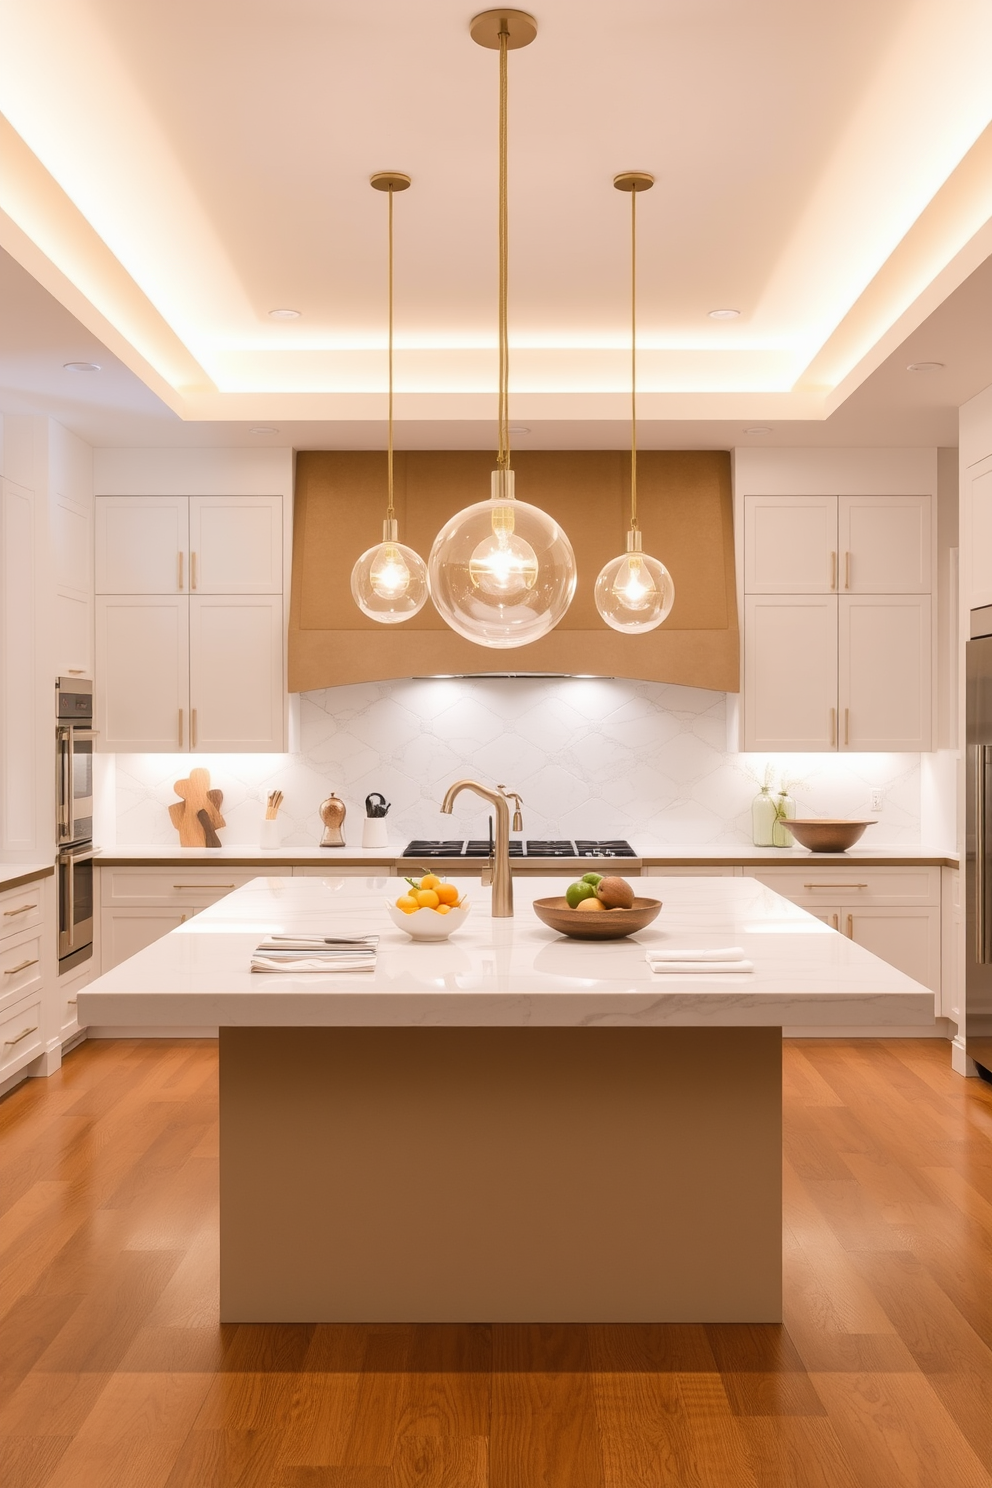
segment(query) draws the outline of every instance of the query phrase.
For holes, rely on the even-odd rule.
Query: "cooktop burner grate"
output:
[[[515,860],[526,858],[540,859],[581,857],[585,858],[636,857],[634,850],[624,839],[599,840],[591,839],[558,839],[552,840],[530,839],[525,842],[515,838],[510,840],[510,857]],[[459,840],[415,840],[410,842],[401,855],[406,858],[484,858],[490,855],[490,843],[485,839],[473,839],[466,842]]]

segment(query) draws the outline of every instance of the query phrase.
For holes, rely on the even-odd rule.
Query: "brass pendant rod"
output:
[[[630,190],[631,202],[631,491],[630,504],[631,514],[630,521],[631,531],[638,530],[637,507],[637,417],[636,394],[636,212],[637,190]]]
[[[508,305],[508,216],[507,159],[508,51],[509,33],[506,19],[501,19],[499,30],[499,120],[498,143],[499,203],[498,218],[498,310],[499,330],[498,469],[509,469],[510,459],[508,403],[509,353],[507,319]]]
[[[393,303],[393,220],[394,190],[391,183],[388,189],[388,375],[387,450],[387,522],[395,520],[393,468],[393,354],[394,326]]]

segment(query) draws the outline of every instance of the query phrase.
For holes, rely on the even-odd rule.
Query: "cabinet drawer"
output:
[[[623,876],[641,876],[647,878],[692,877],[740,877],[741,869],[735,866],[675,866],[645,866],[638,875],[625,872]]]
[[[852,861],[850,865],[819,865],[813,860],[801,867],[763,868],[752,875],[784,896],[810,908],[827,901],[849,905],[937,905],[939,901],[940,869],[936,867],[910,867],[874,868]]]
[[[350,865],[338,866],[331,862],[326,865],[297,865],[291,869],[293,876],[328,878],[341,877],[370,878],[383,883],[392,877],[400,877],[404,875],[390,863],[364,866]]]
[[[39,996],[23,999],[0,1015],[0,1076],[5,1076],[42,1053],[44,1042],[42,1031],[41,1000]]]
[[[41,988],[42,956],[41,934],[28,934],[0,942],[0,1008],[16,994],[21,996]]]
[[[200,908],[213,903],[232,891],[258,877],[289,876],[292,869],[268,867],[229,869],[220,863],[216,868],[209,866],[177,866],[173,868],[113,867],[100,869],[101,905],[106,908],[176,906],[192,904]]]
[[[42,916],[44,881],[40,880],[24,887],[7,890],[0,893],[0,941],[14,934],[41,924]]]

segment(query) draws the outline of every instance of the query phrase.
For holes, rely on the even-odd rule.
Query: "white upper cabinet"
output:
[[[284,747],[283,715],[284,707],[282,597],[264,595],[233,598],[197,595],[190,598],[190,747],[201,752],[241,751],[280,752]]]
[[[96,600],[96,642],[95,719],[100,750],[128,752],[172,752],[189,747],[189,601],[183,596],[122,596],[98,596]]]
[[[185,591],[187,586],[189,501],[187,497],[97,497],[95,504],[95,585],[97,594],[170,594]]]
[[[278,594],[282,592],[282,505],[280,497],[191,497],[189,503],[190,590],[202,594]]]
[[[837,543],[840,567],[839,591],[863,594],[929,594],[932,584],[931,527],[931,500],[930,496],[886,497],[859,497],[838,497],[838,530]]]
[[[744,550],[745,574],[745,592],[772,594],[828,593],[836,591],[838,579],[837,498],[833,496],[773,497],[747,496],[744,503],[745,519]]]
[[[837,748],[837,598],[829,595],[784,596],[758,595],[747,597],[745,620],[745,673],[746,683],[744,748],[749,751],[823,751]]]
[[[928,752],[932,747],[931,596],[897,595],[851,596],[839,599],[839,672],[840,750]]]

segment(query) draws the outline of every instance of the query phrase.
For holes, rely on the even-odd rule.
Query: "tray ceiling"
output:
[[[396,204],[397,416],[410,422],[491,418],[495,383],[495,58],[468,39],[472,5],[384,0],[363,7],[334,0],[176,0],[167,8],[110,0],[0,0],[5,39],[0,66],[0,244],[183,419],[378,420],[384,386],[384,199],[367,186],[372,170],[404,169],[415,184]],[[992,9],[982,0],[841,0],[828,8],[787,0],[651,0],[546,0],[534,46],[511,56],[511,328],[515,419],[622,419],[627,401],[628,198],[612,190],[612,175],[631,166],[653,171],[658,184],[639,204],[643,413],[646,419],[825,419],[992,251]],[[276,323],[267,312],[289,305],[300,319]],[[711,308],[739,308],[734,321],[710,320]]]

